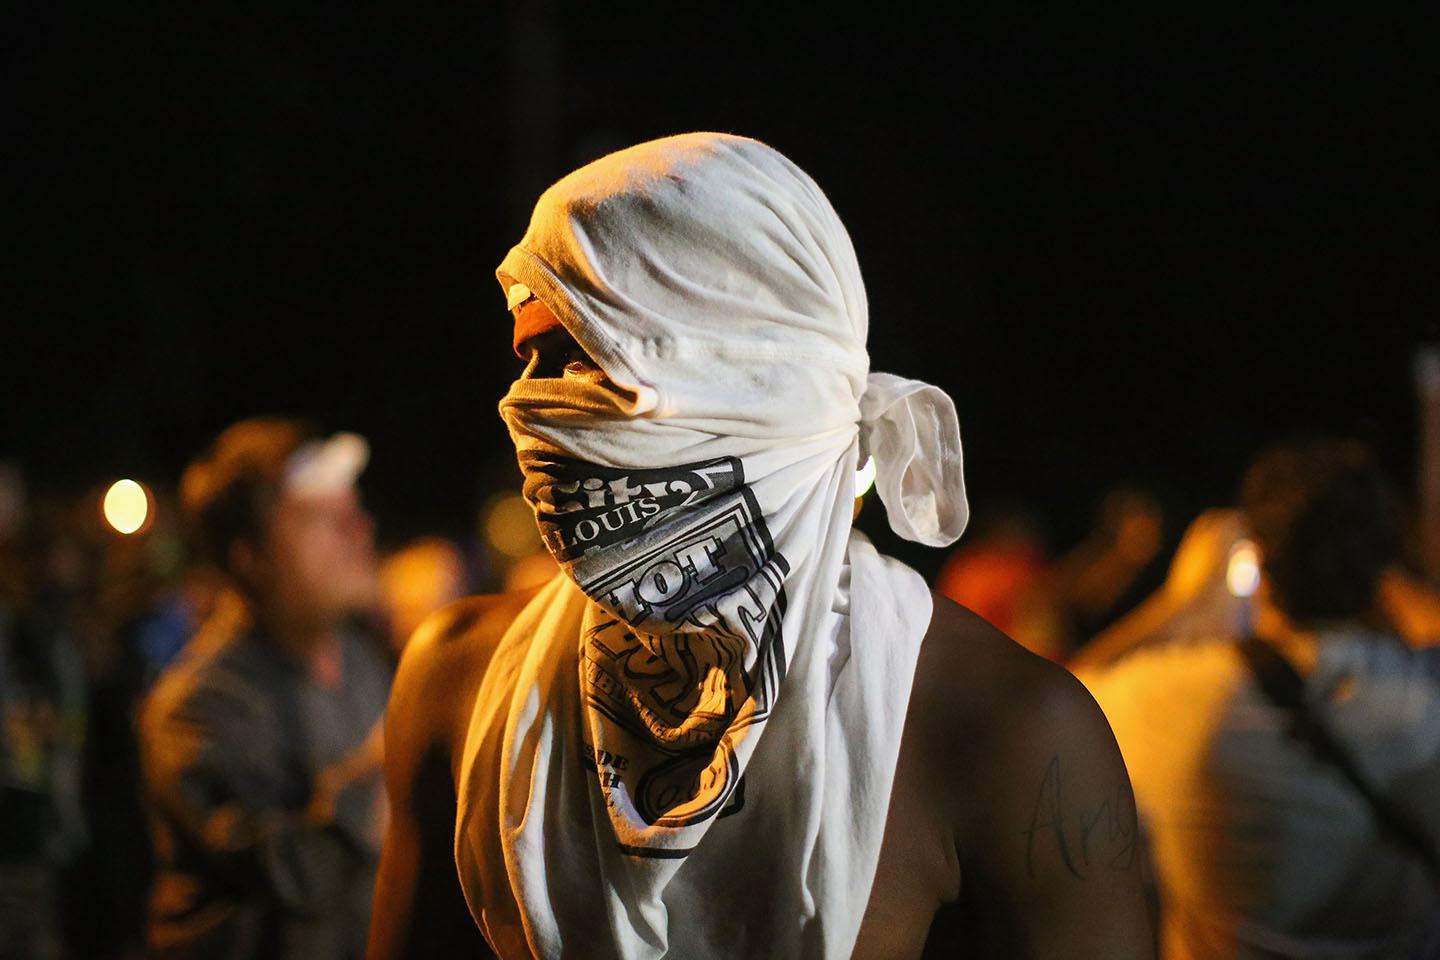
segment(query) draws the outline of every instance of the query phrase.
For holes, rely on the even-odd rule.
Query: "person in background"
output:
[[[1386,612],[1413,646],[1440,645],[1440,345],[1430,344],[1417,350],[1414,359],[1418,433],[1415,526],[1411,564],[1393,566],[1382,579],[1381,596]]]
[[[154,957],[348,958],[361,956],[384,809],[379,777],[381,718],[392,672],[384,638],[371,636],[356,624],[378,604],[373,522],[362,506],[354,482],[368,460],[368,445],[353,433],[317,440],[303,424],[287,420],[257,419],[232,425],[183,475],[181,499],[200,549],[228,581],[208,619],[147,696],[139,720],[143,774],[155,845],[156,877],[149,910],[148,951]]]
[[[59,918],[62,871],[87,841],[80,801],[80,759],[85,729],[84,662],[62,605],[50,602],[49,570],[44,564],[29,562],[32,543],[43,557],[50,538],[31,536],[23,481],[18,468],[0,462],[0,960],[46,960],[64,955]]]
[[[1062,664],[1078,654],[1090,639],[1133,605],[1140,591],[1151,588],[1159,576],[1158,560],[1164,532],[1162,507],[1151,495],[1137,489],[1119,486],[1105,494],[1092,528],[1083,541],[1057,560],[1049,561],[1034,521],[1022,512],[999,513],[985,525],[977,537],[955,551],[942,568],[935,583],[938,592],[978,613],[1030,651]]]
[[[1440,658],[1402,642],[1382,609],[1380,583],[1397,559],[1398,541],[1386,489],[1366,450],[1350,442],[1322,441],[1278,447],[1257,459],[1243,481],[1243,514],[1218,511],[1202,515],[1187,534],[1160,595],[1071,663],[1109,718],[1130,771],[1140,814],[1149,836],[1162,910],[1163,957],[1421,957],[1439,909],[1433,865],[1440,820]],[[1256,663],[1256,639],[1299,675],[1299,708],[1265,692],[1273,685]],[[1306,734],[1313,720],[1342,747],[1388,812],[1381,814],[1335,759]],[[1244,601],[1235,551],[1252,536],[1260,574],[1253,597]],[[1396,818],[1410,824],[1405,831],[1379,825]]]
[[[1156,590],[1064,661],[1072,671],[1104,668],[1140,647],[1167,642],[1240,635],[1249,632],[1254,615],[1252,597],[1258,584],[1258,556],[1241,510],[1216,508],[1201,513],[1187,529],[1171,561],[1165,581]]]
[[[1432,586],[1440,586],[1440,345],[1430,344],[1417,350],[1413,359],[1414,384],[1416,391],[1418,436],[1417,465],[1417,551],[1422,578]]]
[[[140,703],[165,666],[177,656],[205,618],[218,586],[215,575],[203,565],[186,564],[177,500],[168,489],[151,492],[151,514],[142,528],[127,535],[96,523],[100,560],[93,625],[87,648],[87,720],[83,767],[83,803],[89,843],[65,872],[62,919],[70,955],[90,960],[126,960],[143,955],[148,894],[154,874],[143,794],[137,716]],[[84,502],[84,513],[98,521],[93,495]]]
[[[1061,652],[1050,645],[1053,636],[1042,600],[1047,564],[1045,547],[1033,519],[1021,511],[999,513],[981,526],[976,535],[952,553],[938,574],[934,589],[946,597],[968,608],[1032,652],[1058,660]]]
[[[1159,565],[1164,533],[1164,514],[1156,498],[1138,489],[1119,486],[1106,494],[1097,513],[1093,528],[1082,542],[1052,563],[1042,581],[1030,592],[1028,633],[1036,650],[1059,662],[1066,662],[1091,638],[1110,625],[1158,582],[1164,571]]]

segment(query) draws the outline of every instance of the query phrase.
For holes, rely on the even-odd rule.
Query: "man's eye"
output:
[[[558,328],[538,335],[530,339],[522,346],[529,350],[530,360],[521,377],[527,379],[558,378],[574,378],[593,379],[604,376],[597,364],[569,334]]]
[[[597,365],[582,351],[570,353],[566,358],[563,370],[565,374],[570,375],[584,374],[598,370]]]

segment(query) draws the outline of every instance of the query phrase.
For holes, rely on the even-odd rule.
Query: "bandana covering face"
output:
[[[602,369],[543,379],[528,369],[501,403],[543,537],[562,569],[505,633],[482,682],[462,760],[455,853],[470,910],[501,957],[849,957],[869,897],[916,656],[931,615],[930,594],[914,571],[881,556],[850,528],[855,469],[870,454],[892,525],[902,536],[935,546],[954,542],[967,518],[957,420],[950,399],[935,387],[868,371],[866,300],[848,235],[818,187],[789,160],[757,141],[714,133],[657,140],[613,154],[568,175],[540,197],[527,234],[498,268],[503,287],[522,285],[547,305]]]

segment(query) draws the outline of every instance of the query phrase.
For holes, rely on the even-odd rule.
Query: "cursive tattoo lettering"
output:
[[[1126,871],[1134,864],[1137,844],[1137,826],[1133,797],[1126,782],[1119,783],[1112,793],[1092,809],[1066,810],[1059,756],[1055,754],[1048,763],[1033,805],[1029,827],[1023,832],[1026,837],[1026,868],[1029,876],[1036,876],[1036,855],[1051,847],[1070,874],[1082,880],[1092,867],[1099,866]]]

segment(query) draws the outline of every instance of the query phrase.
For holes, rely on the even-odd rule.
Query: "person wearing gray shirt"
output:
[[[386,810],[379,776],[380,726],[393,666],[383,640],[364,631],[357,615],[373,606],[377,592],[372,522],[359,503],[354,482],[369,453],[362,439],[349,433],[314,441],[301,423],[252,419],[228,429],[182,479],[182,500],[200,546],[230,581],[207,621],[145,700],[139,719],[144,779],[157,865],[147,932],[147,955],[168,958],[357,958],[363,954],[374,873]]]

